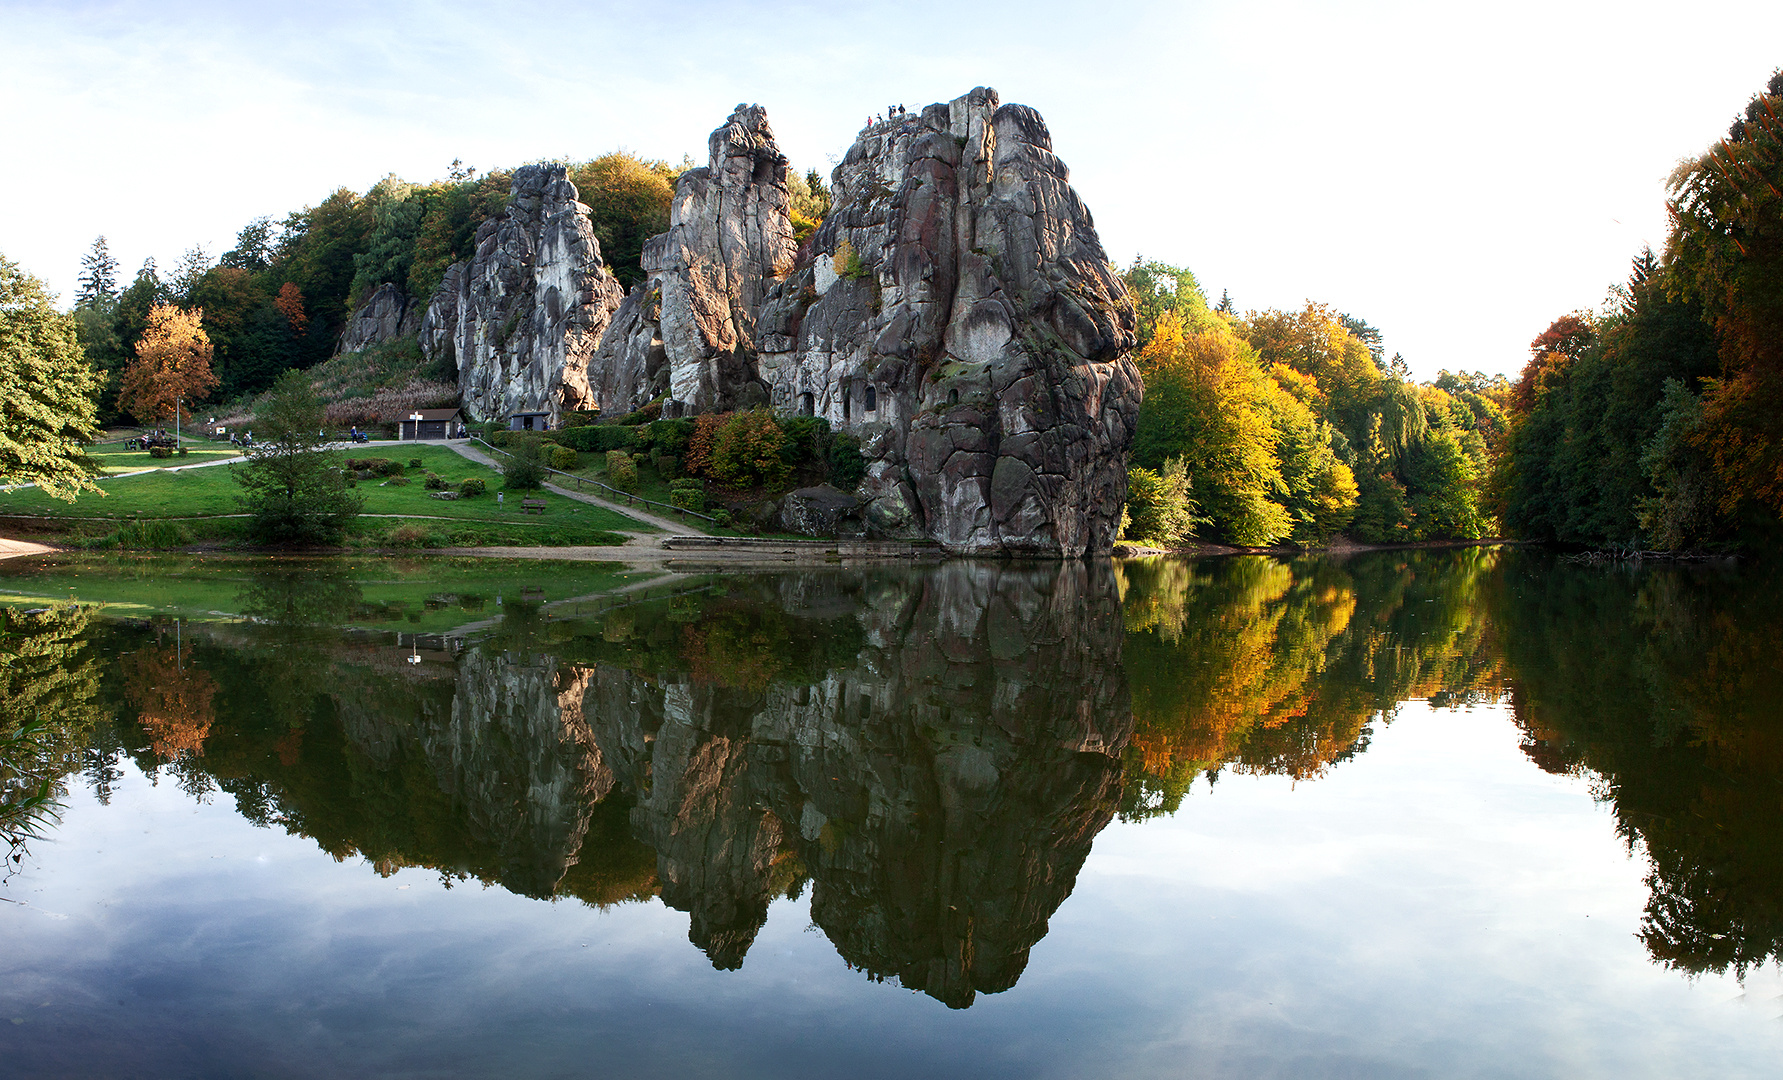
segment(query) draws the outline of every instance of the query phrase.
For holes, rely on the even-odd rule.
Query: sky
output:
[[[341,186],[363,191],[389,172],[416,183],[444,177],[454,158],[484,170],[552,158],[587,159],[620,147],[654,159],[704,161],[707,136],[740,101],[762,104],[792,164],[828,173],[870,112],[952,99],[980,85],[1040,110],[1115,263],[1141,256],[1191,268],[1214,301],[1226,290],[1240,309],[1297,308],[1310,298],[1369,321],[1424,380],[1443,368],[1514,373],[1528,357],[1528,342],[1563,312],[1600,306],[1644,245],[1664,246],[1664,180],[1680,159],[1704,152],[1783,61],[1783,4],[1771,2],[1434,4],[1381,2],[1031,3],[553,3],[67,3],[0,1],[0,250],[71,303],[81,258],[102,233],[127,278],[150,256],[166,271],[194,244],[217,256],[249,220],[313,205]]]

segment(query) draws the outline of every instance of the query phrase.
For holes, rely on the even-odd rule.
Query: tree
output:
[[[192,305],[194,290],[212,266],[210,257],[201,245],[194,245],[185,252],[175,267],[169,286],[174,298],[183,304]]]
[[[1273,387],[1249,346],[1228,329],[1186,334],[1179,313],[1167,310],[1159,319],[1152,339],[1138,357],[1146,392],[1133,448],[1133,462],[1145,467],[1161,467],[1170,457],[1181,457],[1200,507],[1217,533],[1230,542],[1252,546],[1271,544],[1294,530],[1289,514],[1274,500],[1286,490],[1274,450],[1275,430],[1266,404]]]
[[[86,363],[78,343],[74,317],[58,313],[43,283],[0,255],[0,478],[10,483],[34,482],[53,497],[71,501],[79,491],[98,491],[91,478],[97,471],[86,454],[84,446],[97,436],[93,396],[101,381]]]
[[[255,414],[254,427],[256,438],[245,465],[231,467],[234,477],[244,490],[238,501],[251,516],[250,533],[258,542],[297,545],[328,543],[339,538],[358,514],[363,502],[347,489],[344,466],[322,433],[325,409],[306,373],[295,369],[282,373]]]
[[[1129,470],[1129,491],[1122,532],[1123,536],[1139,542],[1162,546],[1172,546],[1192,537],[1196,526],[1202,521],[1196,515],[1197,506],[1190,492],[1190,483],[1182,458],[1169,458],[1157,472],[1138,466]]]
[[[1138,337],[1141,347],[1149,342],[1160,319],[1165,312],[1175,312],[1188,330],[1203,329],[1202,323],[1209,310],[1206,298],[1195,276],[1190,270],[1136,256],[1133,262],[1121,275],[1136,308]]]
[[[117,271],[118,263],[109,253],[106,239],[102,234],[95,241],[89,254],[82,258],[82,272],[78,280],[79,290],[76,296],[76,306],[115,303],[118,295]]]
[[[641,258],[644,242],[668,228],[670,204],[678,171],[665,162],[643,160],[625,151],[606,154],[570,171],[582,202],[590,207],[590,220],[607,266],[628,290],[644,279]],[[804,200],[798,199],[796,172],[787,177],[793,193],[794,226],[798,227],[798,216],[821,215],[813,204],[808,189]]]
[[[274,255],[272,237],[274,227],[269,217],[263,216],[253,220],[239,231],[235,246],[219,258],[218,265],[222,267],[245,270],[255,273],[262,273],[270,267]]]
[[[137,344],[137,358],[125,369],[120,394],[120,405],[140,420],[160,422],[174,415],[177,402],[203,399],[219,383],[211,368],[212,345],[202,326],[203,309],[185,310],[165,303],[150,310],[147,327]]]

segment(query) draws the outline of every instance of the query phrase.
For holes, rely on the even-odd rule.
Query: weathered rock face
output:
[[[780,153],[762,107],[739,105],[725,124],[709,137],[709,165],[686,172],[677,180],[669,230],[646,243],[641,264],[650,277],[625,300],[592,365],[591,386],[603,410],[611,415],[626,412],[664,392],[685,411],[705,411],[766,403],[754,364],[757,313],[766,291],[791,270],[795,251],[786,182],[787,159]]]
[[[476,253],[468,265],[454,265],[419,323],[424,354],[432,361],[448,354],[456,363],[463,406],[475,420],[502,418],[516,411],[547,411],[554,425],[563,410],[577,408],[592,400],[586,373],[588,363],[623,296],[617,280],[605,269],[588,214],[562,165],[534,165],[515,171],[505,216],[484,222],[476,234]]]
[[[1039,567],[955,562],[935,569],[846,575],[782,575],[758,585],[748,608],[708,609],[685,637],[686,675],[657,670],[653,631],[623,624],[612,637],[637,641],[648,670],[599,663],[584,710],[617,784],[634,794],[633,833],[656,850],[664,902],[691,913],[690,937],[721,969],[740,966],[775,897],[800,888],[798,867],[810,873],[812,917],[852,965],[923,991],[956,1008],[1015,984],[1052,913],[1069,894],[1093,839],[1119,806],[1122,753],[1132,730],[1118,595],[1108,566],[1068,562]],[[785,655],[762,655],[765,640],[782,641]]]
[[[422,319],[422,309],[399,287],[390,282],[379,286],[353,314],[343,332],[336,351],[337,355],[364,350],[418,332]]]
[[[956,552],[1074,554],[1110,550],[1126,493],[1124,457],[1135,428],[1143,388],[1129,353],[1135,343],[1133,309],[1036,111],[1020,105],[999,106],[995,92],[981,88],[962,98],[873,126],[859,138],[833,175],[833,208],[813,240],[813,259],[771,292],[758,319],[760,372],[781,412],[813,411],[862,436],[870,466],[862,491],[875,530],[893,536],[930,536]]]
[[[711,166],[685,174],[678,185],[671,229],[644,249],[650,280],[626,299],[591,366],[590,384],[604,411],[622,413],[666,393],[665,415],[742,407],[766,400],[781,414],[815,413],[862,438],[870,469],[860,491],[875,535],[935,539],[956,553],[1074,555],[1111,549],[1126,494],[1125,455],[1136,425],[1143,387],[1129,354],[1135,343],[1133,308],[1038,114],[982,89],[864,130],[833,175],[832,208],[803,255],[793,252],[783,163],[760,108],[739,109],[711,138]]]

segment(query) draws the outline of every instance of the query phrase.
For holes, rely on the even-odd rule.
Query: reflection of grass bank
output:
[[[366,451],[366,456],[385,456],[406,466],[402,478],[358,481],[354,492],[364,498],[363,514],[348,538],[349,545],[402,547],[607,545],[625,542],[614,530],[656,531],[651,527],[617,512],[542,491],[525,493],[546,503],[543,514],[524,514],[518,492],[498,499],[499,476],[444,447],[417,445]],[[87,495],[71,504],[59,502],[34,489],[0,493],[0,517],[9,528],[73,546],[154,550],[209,543],[239,544],[245,537],[237,486],[227,466],[205,469],[157,473],[100,481],[106,497]],[[471,476],[489,481],[492,490],[485,495],[453,500],[435,499],[422,483],[430,471],[452,486]],[[421,467],[407,466],[419,458]]]
[[[175,616],[200,620],[251,618],[276,622],[289,613],[296,621],[431,634],[500,615],[512,603],[543,604],[609,591],[648,575],[613,563],[495,560],[441,557],[418,560],[380,557],[86,556],[33,557],[0,563],[0,605],[26,609],[69,600],[106,605],[109,614],[127,617]]]

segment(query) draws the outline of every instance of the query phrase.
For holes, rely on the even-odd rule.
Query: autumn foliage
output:
[[[173,417],[177,401],[189,402],[204,398],[219,383],[211,368],[212,344],[202,325],[203,309],[186,310],[172,305],[158,305],[149,312],[147,328],[137,343],[137,356],[124,371],[119,400],[122,407],[142,421],[162,421]]]
[[[154,753],[164,761],[202,755],[204,742],[215,720],[214,697],[218,687],[212,677],[175,649],[148,647],[129,654],[123,661],[126,700],[138,711],[138,720],[151,737]]]

